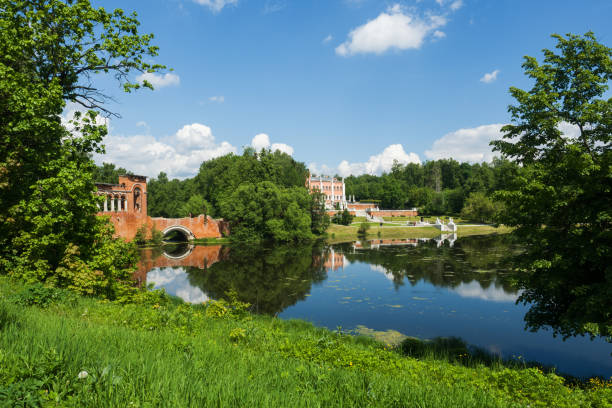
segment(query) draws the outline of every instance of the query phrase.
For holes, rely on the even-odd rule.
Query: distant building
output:
[[[325,194],[325,205],[327,209],[334,209],[338,206],[341,210],[347,208],[347,202],[345,192],[345,188],[344,177],[340,180],[333,177],[324,176],[314,177],[309,174],[306,185],[311,193],[317,191]]]

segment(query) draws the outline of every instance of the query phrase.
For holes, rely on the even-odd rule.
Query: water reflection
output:
[[[430,239],[377,240],[328,246],[322,245],[265,248],[186,245],[166,248],[166,252],[159,250],[144,250],[137,278],[193,303],[222,298],[232,289],[240,300],[252,304],[254,312],[309,320],[322,327],[354,329],[361,325],[379,331],[395,330],[409,336],[424,338],[459,336],[470,343],[506,356],[519,355],[548,364],[558,364],[560,370],[578,375],[602,374],[612,376],[612,364],[609,345],[602,341],[591,342],[583,338],[562,341],[545,332],[535,333],[525,332],[523,317],[528,307],[514,304],[520,294],[515,287],[508,256],[523,251],[509,236],[482,236],[457,239],[453,234]]]

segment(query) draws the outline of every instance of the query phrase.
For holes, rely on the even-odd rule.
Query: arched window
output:
[[[140,212],[142,208],[142,193],[139,187],[135,187],[133,192],[134,198],[134,209],[136,212]]]

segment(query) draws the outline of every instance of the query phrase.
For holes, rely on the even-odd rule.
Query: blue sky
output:
[[[174,69],[165,76],[149,77],[157,88],[124,95],[115,83],[101,82],[118,101],[109,107],[123,117],[110,119],[110,135],[106,138],[107,154],[95,160],[111,162],[152,178],[162,171],[179,178],[194,176],[202,161],[229,152],[240,153],[244,146],[269,147],[286,151],[318,173],[347,175],[388,171],[394,159],[404,163],[450,157],[463,161],[479,161],[491,159],[488,141],[499,136],[499,127],[508,121],[507,107],[512,101],[507,90],[511,86],[530,87],[521,67],[523,55],[541,56],[541,49],[555,46],[550,33],[583,33],[592,30],[603,44],[612,45],[611,0],[427,0],[413,1],[337,0],[159,0],[122,2],[93,0],[96,6],[137,11],[143,32],[153,32],[161,54],[154,60]]]

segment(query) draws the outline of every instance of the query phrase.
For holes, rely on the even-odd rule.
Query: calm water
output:
[[[405,335],[423,338],[459,336],[468,343],[508,357],[515,356],[557,366],[558,371],[580,376],[598,375],[612,377],[612,345],[602,340],[591,341],[587,338],[572,338],[565,341],[553,337],[550,331],[528,332],[524,330],[523,318],[528,306],[514,304],[519,294],[513,287],[506,256],[521,248],[510,243],[507,237],[468,237],[457,240],[451,235],[433,240],[388,240],[326,246],[312,246],[297,248],[280,247],[254,250],[219,246],[180,246],[167,249],[168,253],[145,250],[138,278],[190,302],[200,302],[221,297],[230,289],[236,290],[241,300],[251,303],[255,312],[308,320],[317,325],[335,329],[352,330],[361,325],[379,331],[395,330]]]

